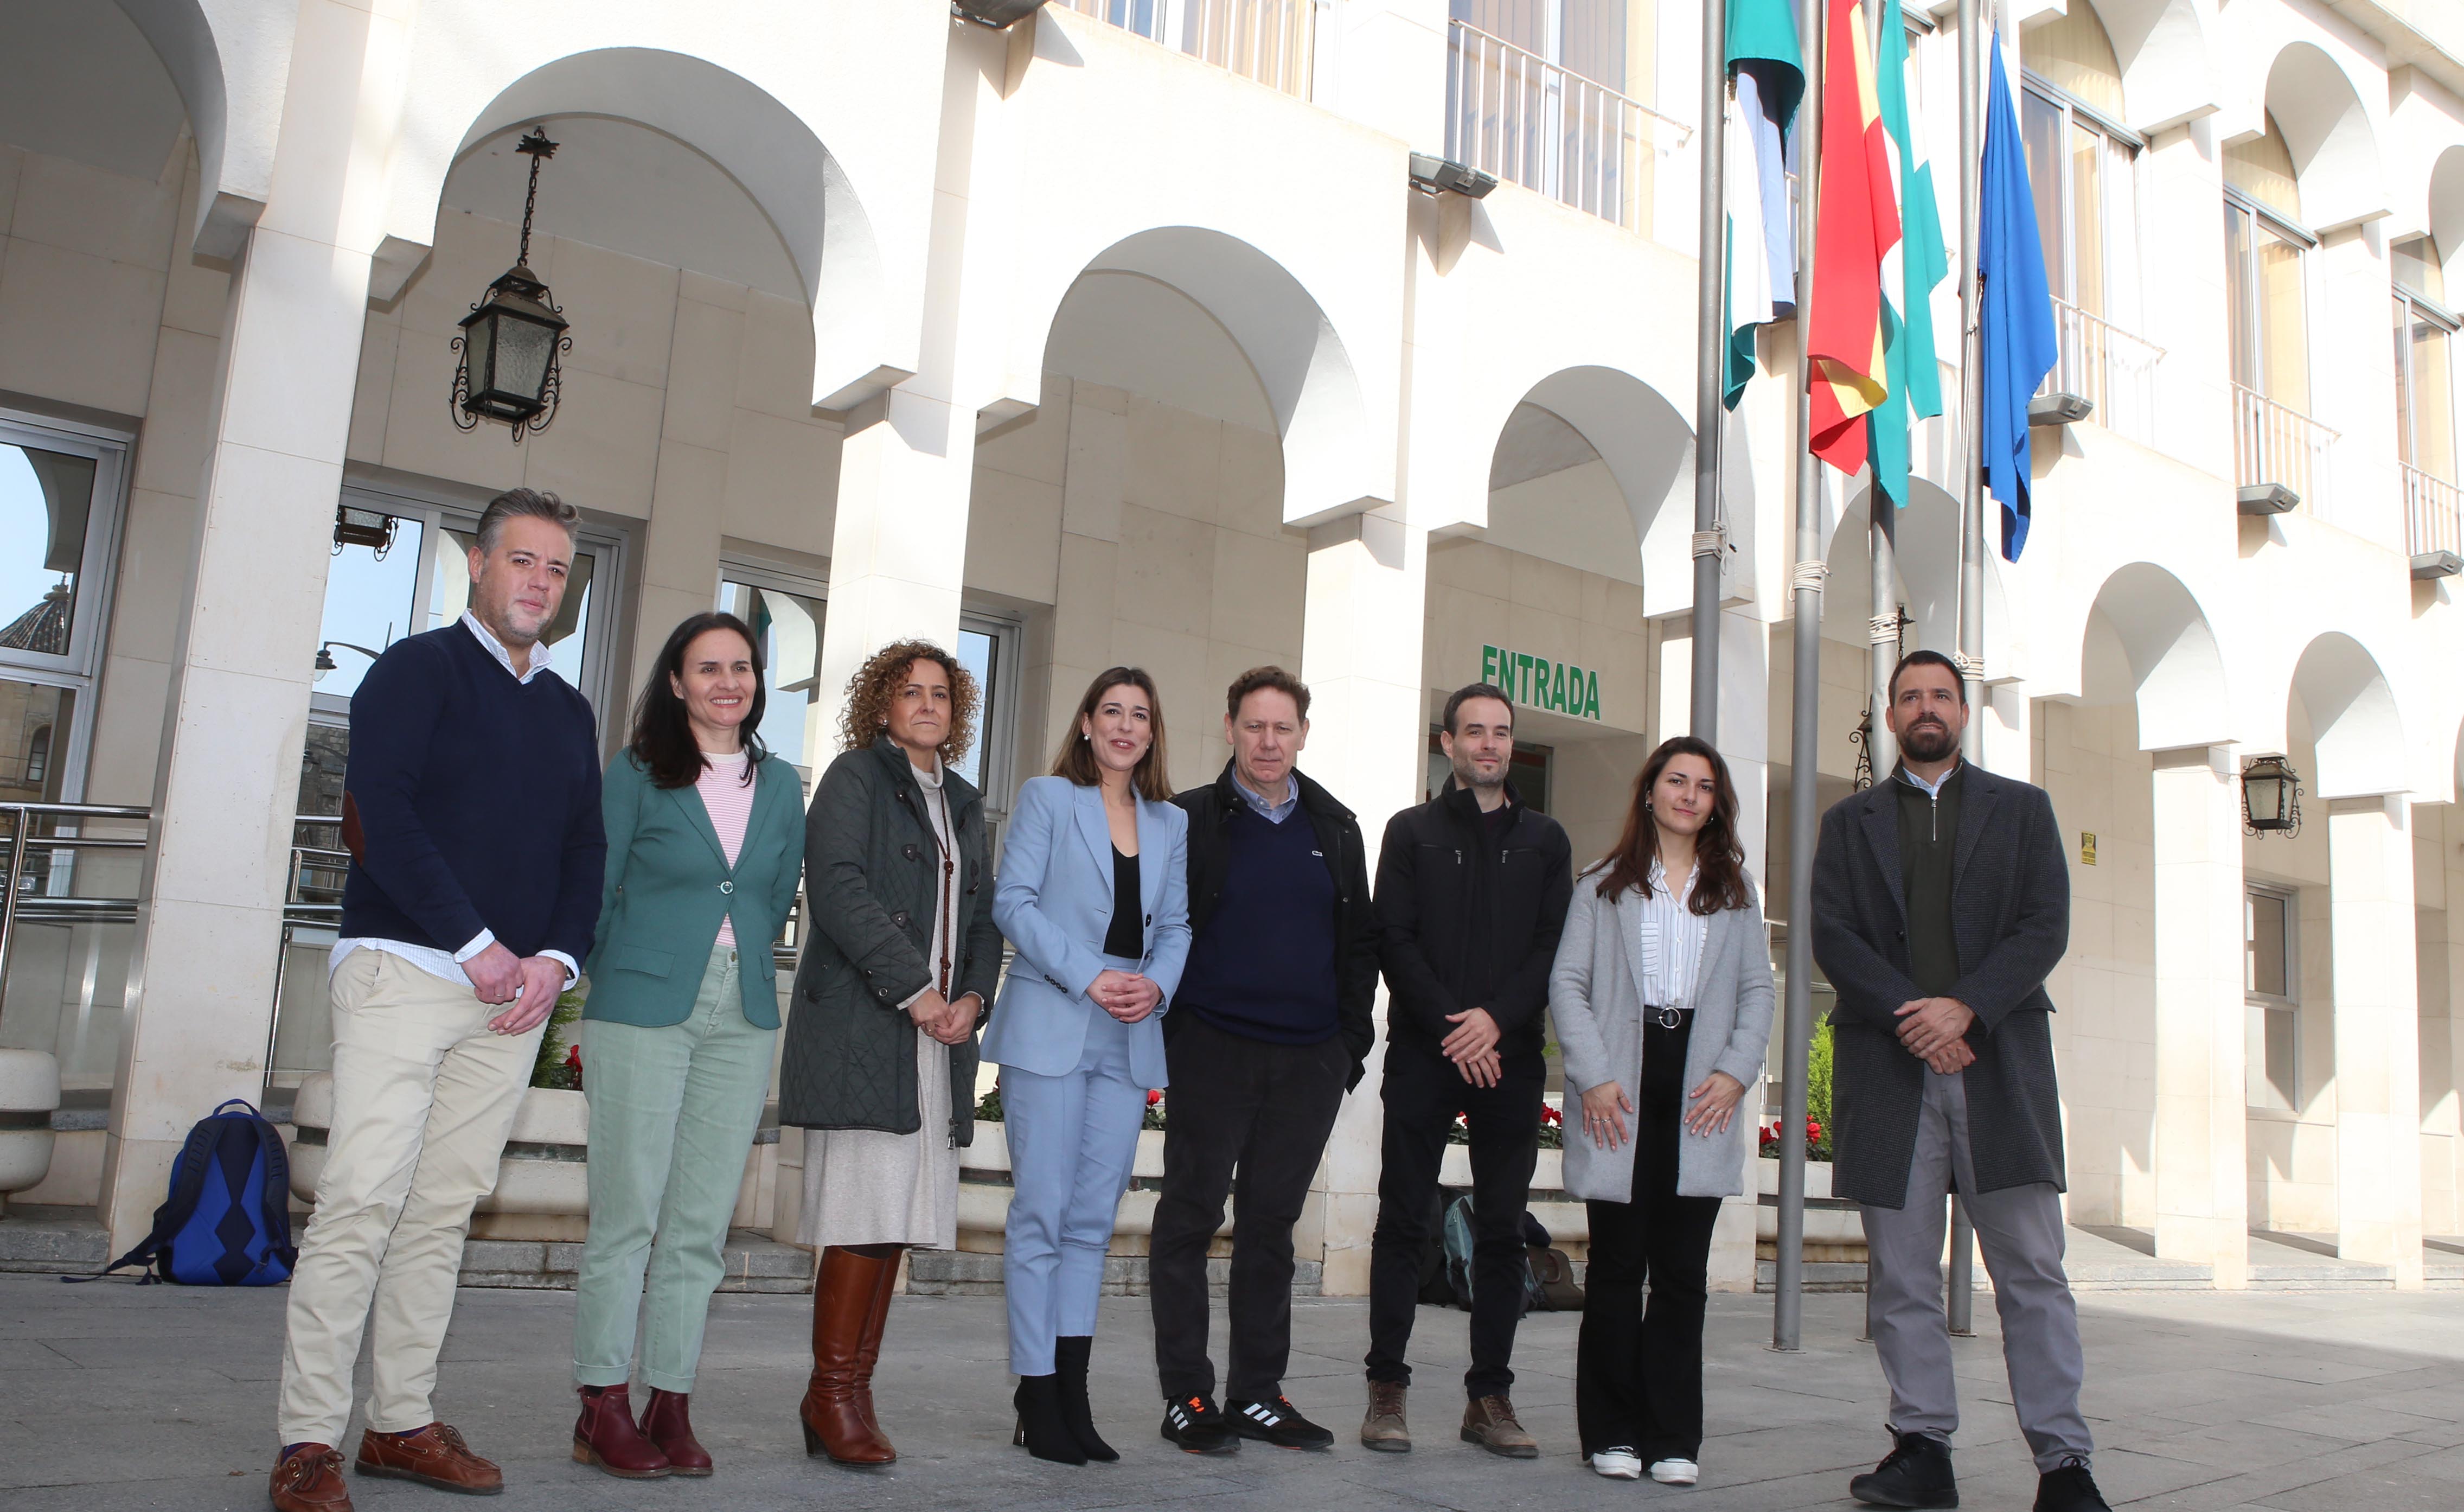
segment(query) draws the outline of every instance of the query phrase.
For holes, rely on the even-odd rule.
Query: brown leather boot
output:
[[[812,1339],[813,1371],[799,1410],[808,1455],[825,1454],[837,1463],[877,1466],[894,1461],[897,1454],[869,1424],[854,1403],[857,1364],[883,1270],[894,1268],[894,1261],[863,1256],[844,1247],[825,1247],[816,1282]]]
[[[642,1434],[667,1456],[676,1476],[706,1477],[713,1474],[713,1459],[695,1437],[689,1418],[689,1395],[651,1388],[649,1393],[640,1426]]]
[[[622,1384],[602,1388],[577,1387],[582,1408],[574,1431],[572,1458],[592,1465],[616,1478],[641,1479],[666,1478],[674,1472],[669,1457],[634,1424],[628,1398],[628,1387]]]
[[[891,1254],[881,1265],[858,1349],[853,1383],[853,1404],[875,1438],[886,1450],[891,1446],[879,1426],[870,1387],[896,1282],[898,1264],[896,1248]]]

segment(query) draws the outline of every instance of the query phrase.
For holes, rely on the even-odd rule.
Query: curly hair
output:
[[[840,730],[843,748],[851,750],[870,745],[887,725],[891,700],[913,664],[919,659],[932,659],[943,668],[953,692],[949,735],[936,750],[945,766],[961,761],[972,745],[979,700],[979,686],[954,655],[929,640],[908,639],[882,646],[863,663],[847,682]]]

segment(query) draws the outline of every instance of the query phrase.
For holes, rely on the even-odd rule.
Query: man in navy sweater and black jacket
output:
[[[1188,859],[1193,945],[1166,1024],[1170,1097],[1163,1182],[1150,1241],[1150,1286],[1159,1379],[1167,1404],[1162,1435],[1191,1453],[1225,1453],[1244,1435],[1290,1448],[1328,1448],[1333,1434],[1304,1417],[1282,1393],[1289,1351],[1293,1232],[1345,1094],[1358,1080],[1373,1042],[1377,940],[1361,832],[1353,812],[1292,767],[1307,739],[1309,690],[1290,673],[1270,665],[1246,672],[1227,691],[1226,735],[1235,756],[1217,782],[1177,797],[1190,815]],[[1214,1406],[1206,1260],[1238,1169],[1229,1288],[1230,1355],[1224,1407]]]
[[[1403,1404],[1411,1374],[1406,1359],[1445,1145],[1458,1112],[1467,1119],[1476,1228],[1466,1411],[1460,1436],[1503,1456],[1535,1458],[1539,1450],[1512,1409],[1510,1355],[1523,1305],[1526,1251],[1522,1227],[1535,1164],[1547,1070],[1543,1056],[1549,979],[1572,896],[1571,845],[1561,825],[1519,801],[1507,778],[1513,751],[1513,709],[1504,689],[1479,682],[1457,691],[1446,702],[1441,740],[1454,772],[1447,790],[1393,817],[1382,841],[1375,898],[1389,993],[1389,1037],[1381,1084],[1384,1112],[1379,1206],[1372,1256],[1368,1409],[1360,1434],[1365,1447],[1393,1453],[1411,1449]]]
[[[595,721],[584,698],[550,672],[543,635],[563,602],[579,513],[553,495],[517,488],[489,504],[468,554],[470,609],[455,625],[405,639],[379,656],[353,696],[343,832],[353,856],[331,968],[333,1108],[319,1192],[292,1281],[278,1412],[282,1448],[269,1489],[276,1512],[349,1512],[339,1444],[352,1411],[352,1373],[373,1305],[373,1382],[356,1469],[467,1494],[500,1491],[501,1473],[433,1414],[430,1398],[473,1207],[495,1187],[500,1156],[536,1059],[543,1024],[593,942],[605,865]]]

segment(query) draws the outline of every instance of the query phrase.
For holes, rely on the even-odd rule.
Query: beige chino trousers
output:
[[[278,1414],[281,1442],[341,1444],[352,1410],[354,1369],[373,1305],[371,1429],[409,1433],[435,1420],[430,1402],[439,1352],[451,1319],[461,1256],[473,1206],[495,1186],[501,1154],[535,1062],[544,1026],[512,1037],[492,1033],[487,1021],[504,1009],[480,1003],[470,988],[432,976],[397,957],[363,947],[346,956],[331,980],[334,1112],[317,1199],[291,1284]]]

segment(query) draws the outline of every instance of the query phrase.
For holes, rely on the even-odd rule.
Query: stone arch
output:
[[[1564,367],[1532,384],[1488,434],[1504,440],[1517,411],[1528,406],[1562,422],[1595,452],[1621,498],[1631,533],[1628,563],[1608,565],[1610,573],[1647,585],[1690,584],[1690,512],[1662,508],[1692,478],[1693,434],[1679,409],[1655,388],[1629,372],[1605,366]],[[1507,544],[1558,523],[1535,519],[1498,519],[1493,512],[1487,522],[1490,536]]]
[[[1958,644],[1958,567],[1960,544],[1960,501],[1933,481],[1911,477],[1909,503],[1898,511],[1894,533],[1898,579],[1910,620],[1905,636],[1906,647],[1952,652]],[[1823,595],[1824,629],[1831,639],[1869,645],[1867,625],[1873,613],[1866,534],[1870,517],[1870,483],[1860,481],[1852,487],[1827,545],[1826,558],[1830,570]],[[1985,651],[1989,678],[1999,678],[2016,671],[2021,619],[2013,581],[1989,541],[1985,568]]]
[[[2211,73],[2209,27],[2213,18],[2212,0],[2094,0],[2093,8],[2104,29],[2121,68],[2128,125],[2146,137],[2214,109],[2218,95]]]
[[[2376,657],[2359,641],[2341,632],[2327,632],[2308,642],[2296,665],[2288,692],[2300,698],[2313,726],[2318,770],[2308,774],[2310,790],[2321,800],[2398,793],[2409,790],[2404,724],[2391,686]]]
[[[2464,268],[2456,265],[2457,251],[2464,251],[2464,145],[2455,145],[2441,150],[2431,167],[2427,185],[2427,229],[2440,254],[2444,272],[2464,278]]]
[[[2303,214],[2313,231],[2325,233],[2386,213],[2389,206],[2379,142],[2361,94],[2346,74],[2325,52],[2309,42],[2284,44],[2273,56],[2266,75],[2264,105],[2284,135],[2301,189]]]
[[[2121,641],[2134,694],[2141,749],[2155,750],[2223,744],[2231,727],[2231,703],[2220,648],[2208,616],[2188,587],[2168,570],[2142,560],[2118,567],[2103,581],[2091,606],[2090,616],[2101,615]],[[2082,664],[2080,686],[2088,680]]]
[[[632,122],[675,139],[706,157],[738,184],[775,228],[810,301],[815,341],[812,398],[815,408],[845,409],[909,375],[882,365],[889,305],[882,256],[869,217],[849,175],[802,118],[764,88],[707,60],[659,49],[616,47],[571,54],[531,70],[497,93],[449,151],[441,143],[406,142],[404,149],[413,160],[402,169],[425,195],[430,228],[440,208],[445,179],[455,162],[492,138],[534,121],[553,117],[606,117]],[[426,250],[395,248],[380,255],[398,289]]]
[[[180,93],[198,147],[200,190],[192,233],[195,251],[214,258],[235,256],[269,195],[297,15],[296,0],[253,7],[205,5],[198,0],[116,0],[153,49]]]

